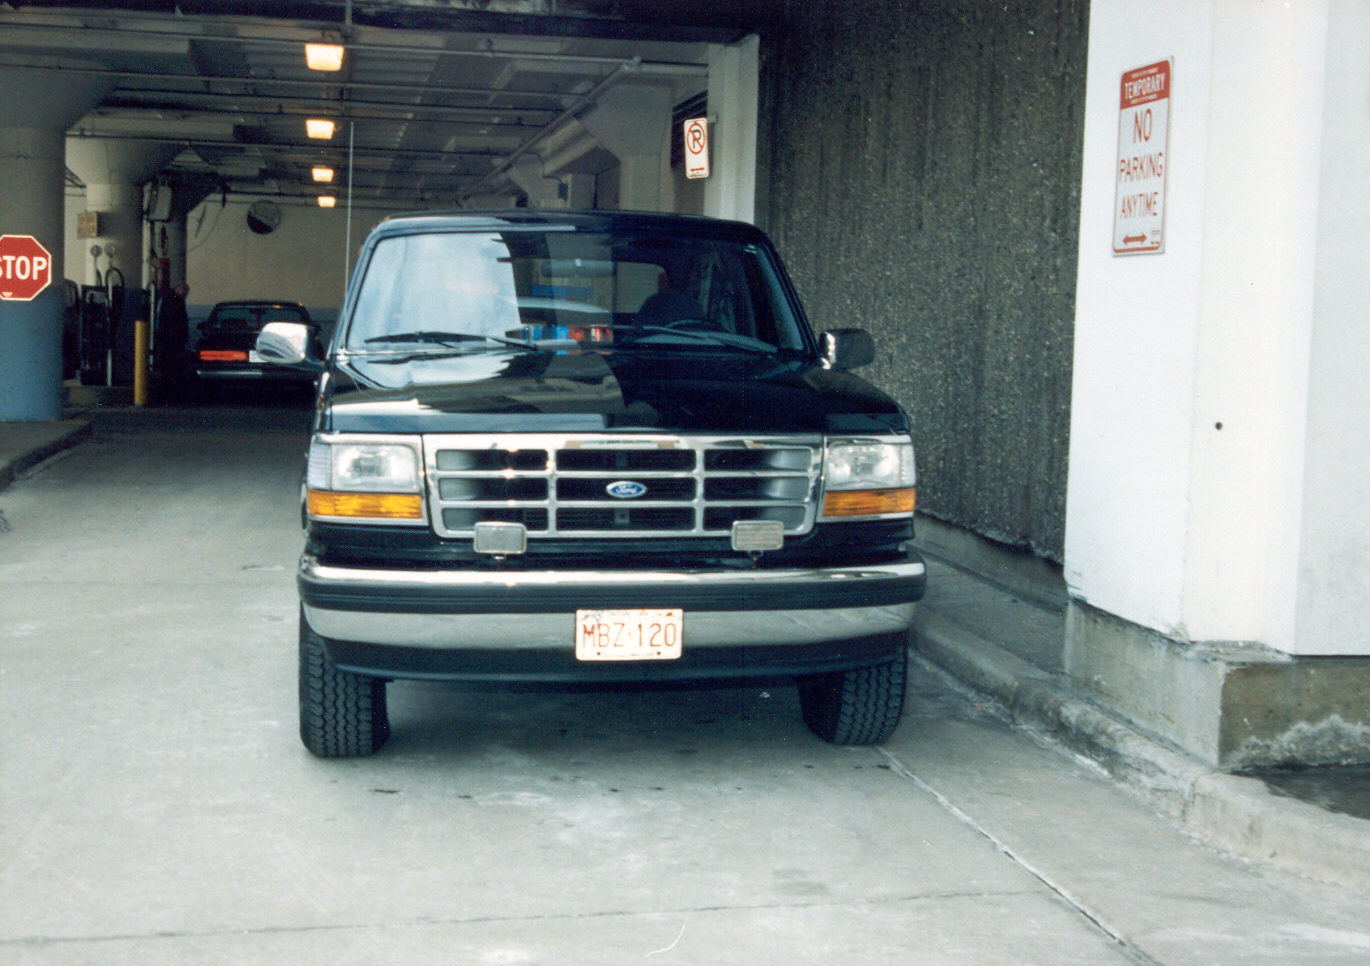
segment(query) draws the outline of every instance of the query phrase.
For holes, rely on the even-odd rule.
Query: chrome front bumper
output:
[[[681,608],[684,612],[684,634],[689,647],[758,647],[815,644],[906,632],[912,622],[914,602],[922,596],[927,571],[919,558],[872,566],[819,569],[753,569],[694,571],[395,571],[329,566],[306,554],[301,560],[298,578],[306,621],[321,637],[364,644],[425,649],[533,651],[568,647],[573,638],[576,609],[637,608]]]

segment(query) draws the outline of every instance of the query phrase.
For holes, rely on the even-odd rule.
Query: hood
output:
[[[609,429],[683,433],[882,433],[908,431],[907,418],[890,398],[853,374],[829,370],[806,358],[785,359],[730,351],[576,351],[562,352],[427,353],[403,356],[348,356],[334,361],[323,385],[328,405],[321,414],[322,429],[343,432],[439,433],[444,432],[591,432]]]

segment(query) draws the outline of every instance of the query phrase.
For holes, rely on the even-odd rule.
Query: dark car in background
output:
[[[200,334],[193,350],[192,366],[195,393],[203,398],[216,395],[215,389],[234,384],[261,382],[310,386],[322,368],[321,327],[311,319],[305,307],[297,302],[242,300],[217,303],[206,320],[199,325]],[[288,322],[304,326],[309,335],[306,357],[298,363],[278,365],[264,363],[256,351],[256,339],[265,325],[272,322]]]

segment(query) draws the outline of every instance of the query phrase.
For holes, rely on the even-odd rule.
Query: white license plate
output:
[[[683,635],[683,613],[681,609],[639,609],[635,610],[580,610],[576,612],[575,635],[576,656],[579,661],[642,661],[678,659],[682,655]]]

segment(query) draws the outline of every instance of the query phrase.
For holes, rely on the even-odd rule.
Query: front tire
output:
[[[892,735],[901,720],[907,679],[907,650],[901,650],[896,658],[882,664],[841,672],[808,676],[800,679],[798,687],[803,719],[812,732],[829,743],[845,745],[868,745],[882,742]]]
[[[299,710],[301,739],[307,749],[316,756],[324,758],[360,757],[369,755],[380,749],[389,737],[389,728],[384,680],[337,670],[327,661],[322,638],[309,627],[301,613],[299,632]]]

